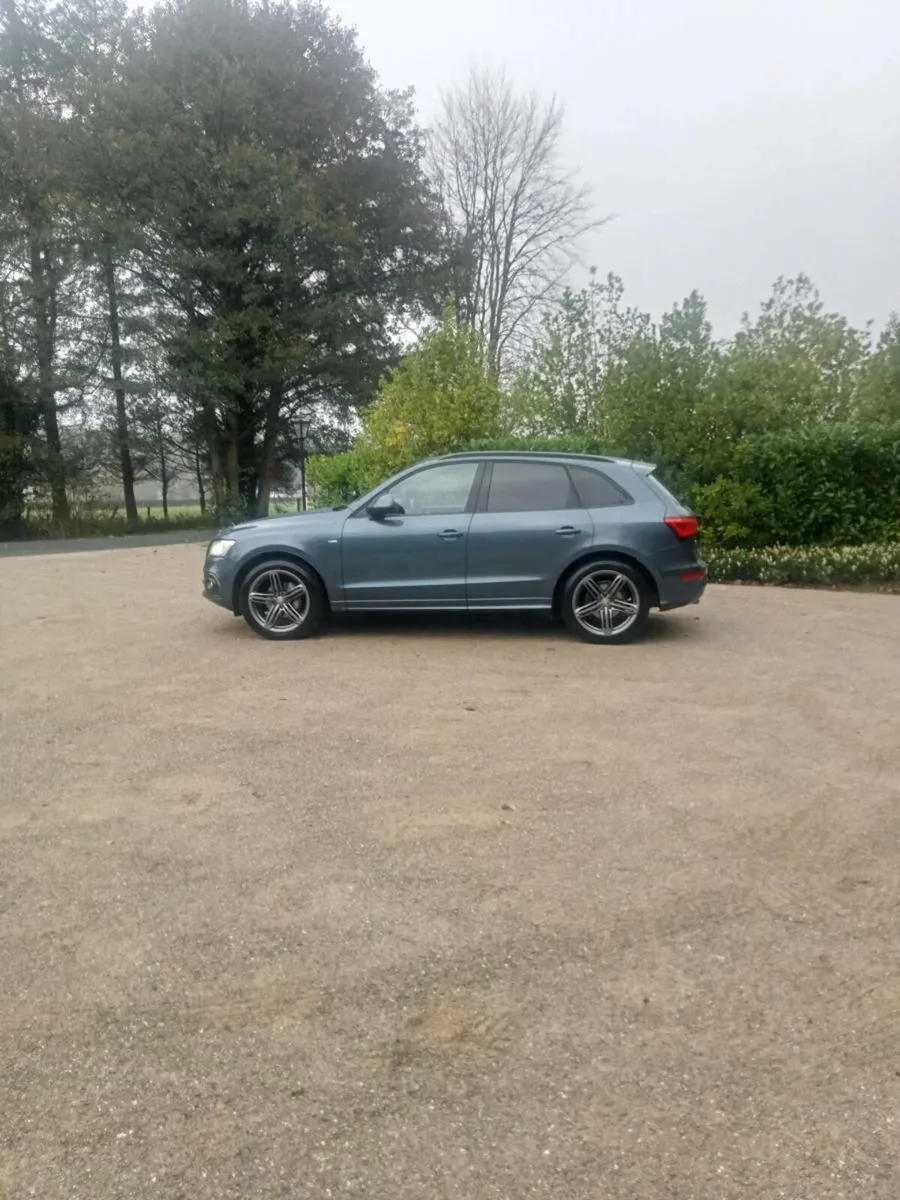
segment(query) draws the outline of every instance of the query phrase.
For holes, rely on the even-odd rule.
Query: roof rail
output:
[[[476,450],[456,452],[441,456],[441,460],[463,459],[475,457],[532,457],[578,459],[616,463],[630,463],[630,460],[617,458],[611,456],[556,450]]]

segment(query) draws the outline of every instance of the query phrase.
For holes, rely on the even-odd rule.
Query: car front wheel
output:
[[[566,584],[561,607],[564,624],[573,635],[590,642],[608,644],[621,644],[633,641],[643,633],[649,616],[650,598],[648,585],[634,568],[614,561],[594,561],[576,570]]]
[[[264,562],[253,567],[243,582],[240,593],[240,610],[248,626],[260,636],[275,640],[291,640],[314,636],[321,627],[327,607],[321,585],[311,572],[297,563],[286,560]]]

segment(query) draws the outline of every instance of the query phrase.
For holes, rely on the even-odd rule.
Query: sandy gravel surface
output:
[[[700,607],[654,621],[645,643],[616,650],[582,646],[541,623],[365,620],[310,643],[270,645],[200,598],[200,547],[183,546],[3,560],[0,570],[0,1195],[55,1200],[328,1200],[896,1200],[900,1193],[900,598],[750,589],[712,589]]]

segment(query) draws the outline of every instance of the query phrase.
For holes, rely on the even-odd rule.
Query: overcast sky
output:
[[[424,123],[435,112],[441,87],[463,78],[472,62],[503,64],[516,84],[566,104],[566,157],[595,191],[598,211],[616,216],[584,249],[587,262],[624,277],[629,300],[657,314],[696,287],[706,296],[717,333],[731,333],[745,309],[755,309],[777,276],[805,272],[819,285],[826,303],[859,323],[873,318],[879,327],[900,304],[900,6],[896,0],[449,0],[330,0],[329,7],[346,23],[355,25],[368,58],[388,86],[415,85]]]

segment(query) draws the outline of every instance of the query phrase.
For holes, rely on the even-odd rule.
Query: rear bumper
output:
[[[667,573],[660,582],[659,609],[664,612],[698,603],[703,595],[707,585],[707,571],[704,563],[699,562]]]

